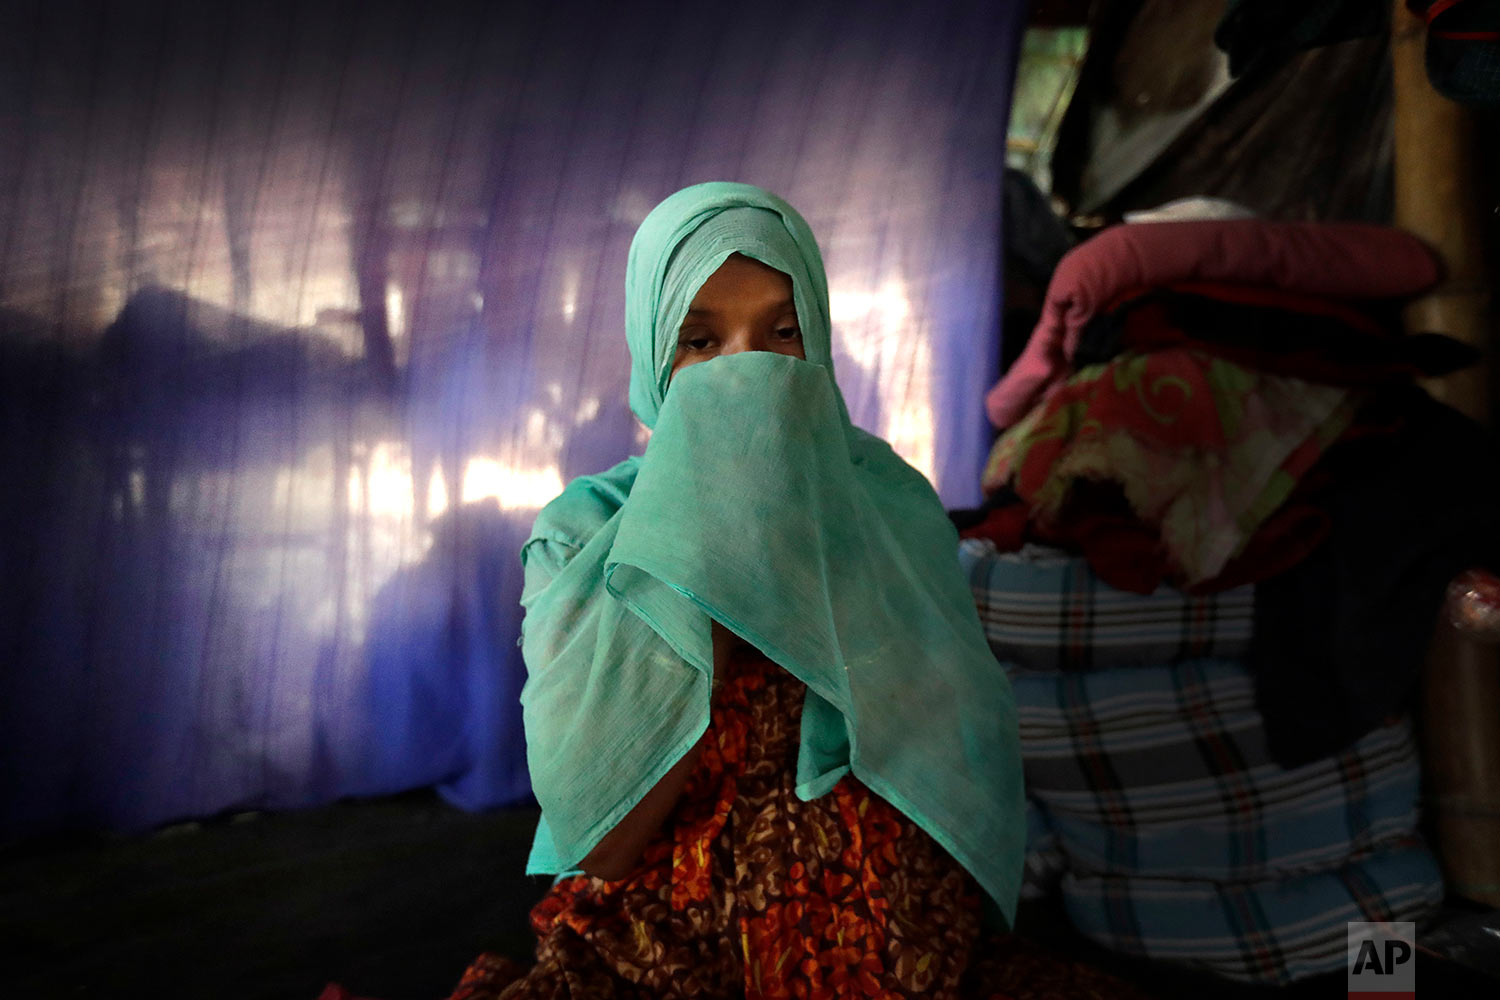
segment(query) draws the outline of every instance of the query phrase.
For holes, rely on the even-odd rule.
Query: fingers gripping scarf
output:
[[[523,645],[529,676],[522,697],[533,786],[544,815],[528,870],[552,873],[575,865],[693,745],[707,727],[712,672],[711,619],[729,627],[807,685],[796,791],[817,798],[850,772],[917,822],[973,874],[1009,920],[1019,881],[1024,834],[1015,709],[1007,679],[989,651],[956,559],[956,537],[929,483],[879,440],[851,426],[832,372],[826,284],[819,253],[805,222],[783,201],[748,185],[718,183],[694,186],[669,197],[644,221],[632,245],[627,273],[627,334],[632,354],[631,407],[654,432],[645,454],[601,475],[577,479],[541,513],[523,555],[529,565]],[[791,275],[807,361],[766,352],[733,355],[685,368],[667,385],[678,327],[702,282],[736,251]],[[555,576],[536,571],[543,546],[566,555]]]

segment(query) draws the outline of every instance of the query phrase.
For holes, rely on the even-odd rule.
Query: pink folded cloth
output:
[[[1389,227],[1352,223],[1273,222],[1245,219],[1148,223],[1111,227],[1072,250],[1062,259],[1051,280],[1040,320],[1018,360],[986,396],[986,408],[994,426],[1006,428],[1025,415],[1051,386],[1071,374],[1070,365],[1082,329],[1092,317],[1128,293],[1175,282],[1209,281],[1261,286],[1338,299],[1374,299],[1414,295],[1434,286],[1440,275],[1439,263],[1433,252],[1414,236]]]
[[[358,996],[350,992],[340,984],[334,983],[328,983],[319,995],[317,1000],[370,1000],[367,998]]]

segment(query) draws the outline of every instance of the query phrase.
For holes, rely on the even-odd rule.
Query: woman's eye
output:
[[[700,334],[684,334],[679,337],[678,348],[694,352],[700,352],[708,349],[712,344],[712,340],[708,336]]]
[[[787,341],[800,339],[801,335],[800,329],[795,327],[778,328],[775,332],[778,338]]]

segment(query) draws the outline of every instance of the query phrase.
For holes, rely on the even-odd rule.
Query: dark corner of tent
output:
[[[1500,996],[1500,456],[1492,433],[1500,390],[1500,0],[954,0],[950,3],[408,0],[89,4],[21,0],[0,8],[0,947],[0,996],[418,999],[448,996],[476,955],[527,963],[536,945],[529,914],[551,882],[525,873],[538,821],[522,724],[522,551],[538,513],[570,481],[640,453],[649,436],[629,409],[624,274],[633,232],[662,197],[699,180],[744,180],[780,194],[805,215],[826,256],[836,371],[850,417],[931,480],[959,535],[955,556],[1017,707],[1027,835],[1015,939],[1159,997],[1395,996],[1412,973],[1430,997]],[[1088,996],[1081,976],[1018,986],[1016,997]]]

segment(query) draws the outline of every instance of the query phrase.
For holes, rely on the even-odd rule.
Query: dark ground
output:
[[[526,913],[547,884],[521,875],[536,815],[534,807],[467,814],[424,792],[292,813],[252,814],[175,827],[145,837],[79,838],[15,846],[0,852],[0,998],[139,997],[226,1000],[314,1000],[326,982],[339,981],[355,993],[391,1000],[430,1000],[448,995],[468,961],[484,949],[523,959],[532,951]],[[1020,927],[1066,954],[1098,963],[1162,997],[1263,998],[1345,996],[1343,975],[1303,982],[1286,991],[1245,988],[1206,976],[1118,960],[1073,936],[1053,910],[1025,910]],[[1424,997],[1500,997],[1500,983],[1423,956],[1417,970]]]
[[[385,1000],[446,997],[468,962],[483,949],[525,958],[532,946],[525,915],[548,883],[521,875],[537,812],[522,808],[474,815],[452,808],[428,792],[291,813],[251,815],[173,827],[151,836],[14,848],[0,857],[0,951],[14,954],[0,965],[0,998],[127,997],[314,1000],[329,980]]]

